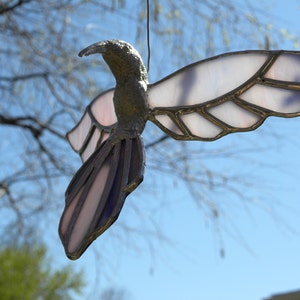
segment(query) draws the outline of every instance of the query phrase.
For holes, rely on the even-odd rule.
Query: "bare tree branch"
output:
[[[35,117],[30,116],[14,117],[10,117],[0,114],[0,125],[7,125],[20,127],[29,130],[32,134],[34,138],[38,139],[45,129],[46,130],[47,130],[56,136],[64,140],[65,139],[65,135],[55,130],[49,126],[49,122],[45,123],[41,122],[40,120]],[[56,114],[53,114],[50,119],[50,120],[54,118]]]
[[[11,77],[0,76],[0,80],[4,81],[13,82],[21,81],[35,78],[40,77],[47,77],[49,74],[49,72],[44,72],[42,73],[35,73],[20,75],[15,76]]]
[[[31,2],[31,0],[20,0],[15,3],[12,3],[12,5],[6,4],[0,4],[0,15],[3,14],[10,12],[11,12],[15,9],[27,3]],[[13,2],[12,0],[11,2]]]

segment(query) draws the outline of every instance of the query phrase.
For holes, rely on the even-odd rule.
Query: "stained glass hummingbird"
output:
[[[83,164],[74,176],[65,193],[65,208],[59,224],[59,234],[65,249],[66,255],[71,259],[78,259],[91,243],[115,222],[119,215],[127,195],[133,191],[142,181],[145,164],[145,153],[141,135],[148,120],[152,121],[168,135],[177,140],[189,140],[212,141],[230,133],[253,130],[260,126],[268,116],[295,117],[300,115],[300,52],[292,51],[246,51],[227,53],[188,65],[154,84],[149,84],[147,71],[138,52],[128,43],[118,40],[108,40],[91,45],[80,52],[78,56],[86,56],[100,52],[116,79],[116,87],[98,95],[87,107],[83,116],[79,122],[66,136],[74,150],[80,154]]]

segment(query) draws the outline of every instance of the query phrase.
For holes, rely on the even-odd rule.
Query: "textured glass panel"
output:
[[[112,90],[100,95],[92,104],[91,109],[93,115],[100,124],[104,126],[109,126],[117,122],[117,119],[115,113],[113,101],[114,90]]]
[[[218,134],[222,132],[222,129],[213,123],[209,121],[197,113],[189,113],[191,114],[186,114],[181,116],[181,118],[184,123],[191,133],[201,138],[213,138],[217,136]]]
[[[261,107],[266,108],[275,112],[284,113],[291,113],[300,112],[300,91],[294,91],[277,88],[270,87],[257,84],[248,90],[239,97],[247,101],[247,102],[255,104]]]
[[[79,151],[81,148],[88,134],[91,127],[91,120],[88,114],[89,113],[85,113],[83,117],[76,127],[73,130],[68,133],[67,137],[70,143],[74,149],[75,151]]]
[[[74,198],[71,203],[66,203],[70,205],[68,205],[63,216],[63,218],[61,224],[61,232],[65,235],[68,228],[69,223],[71,219],[75,209],[77,205],[83,190],[83,188],[82,187]]]
[[[300,55],[298,54],[281,54],[270,69],[268,71],[264,77],[274,79],[278,80],[296,82],[300,82]]]
[[[186,67],[171,75],[165,79],[152,86],[148,91],[150,107],[173,107],[199,104],[213,99],[226,93],[238,87],[256,73],[266,60],[269,55],[261,53],[247,53],[245,52],[222,56],[192,65]]]
[[[248,111],[240,107],[234,103],[230,101],[224,103],[210,109],[207,111],[210,113],[214,116],[220,120],[233,127],[240,128],[246,128],[250,127],[255,124],[259,121],[260,117],[255,114]]]
[[[179,135],[183,135],[183,134],[179,128],[176,125],[171,118],[167,115],[156,115],[155,117],[157,121],[163,125],[165,127],[171,131]]]
[[[100,131],[96,128],[87,145],[87,146],[81,156],[84,163],[87,159],[88,159],[90,155],[94,152],[97,145],[98,141],[100,137]]]
[[[73,230],[71,236],[68,249],[71,252],[75,251],[87,233],[96,212],[103,192],[105,188],[106,181],[109,174],[110,166],[104,165],[98,174],[93,185],[92,186],[89,191],[80,213],[76,222]]]

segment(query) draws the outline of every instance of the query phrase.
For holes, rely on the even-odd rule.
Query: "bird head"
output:
[[[80,51],[79,55],[80,57],[98,53],[102,54],[103,58],[108,65],[117,81],[125,81],[131,78],[138,80],[142,80],[147,82],[148,78],[147,71],[139,54],[131,45],[123,41],[119,40],[108,40],[100,42],[91,45]]]

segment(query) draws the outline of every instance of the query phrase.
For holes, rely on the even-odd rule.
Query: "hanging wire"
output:
[[[148,50],[146,51],[148,51],[147,64],[147,71],[149,74],[150,64],[151,51],[150,40],[150,0],[147,0],[147,46]]]

